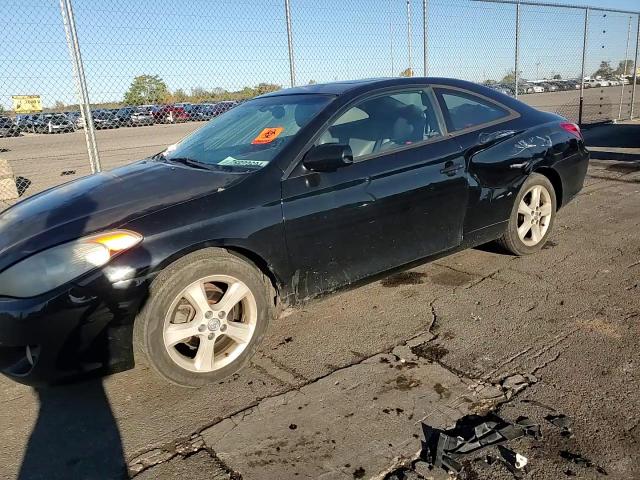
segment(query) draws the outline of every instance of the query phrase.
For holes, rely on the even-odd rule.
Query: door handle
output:
[[[463,166],[458,164],[456,164],[452,161],[448,161],[444,164],[444,168],[440,170],[440,173],[444,174],[448,176],[452,176],[456,174],[457,171],[463,168]]]

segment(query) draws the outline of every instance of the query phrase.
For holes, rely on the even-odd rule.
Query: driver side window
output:
[[[381,95],[361,101],[349,109],[334,121],[323,133],[314,145],[331,143],[340,144],[347,144],[351,147],[355,161],[368,156],[391,151],[443,135],[429,95],[425,89],[415,89]]]

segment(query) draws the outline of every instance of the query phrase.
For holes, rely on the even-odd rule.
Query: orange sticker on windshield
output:
[[[262,130],[258,135],[251,143],[254,144],[267,144],[271,142],[277,138],[281,134],[284,129],[283,127],[269,127]]]

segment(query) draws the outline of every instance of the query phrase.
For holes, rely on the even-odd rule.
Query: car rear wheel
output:
[[[148,301],[136,321],[134,339],[137,352],[144,355],[153,369],[163,378],[181,386],[196,387],[221,380],[235,373],[248,363],[265,335],[269,323],[275,312],[275,292],[268,278],[258,269],[246,260],[223,249],[209,248],[187,255],[168,267],[154,280]]]
[[[552,230],[557,207],[556,195],[552,184],[544,175],[533,173],[527,178],[516,197],[510,218],[505,232],[498,242],[504,248],[514,254],[520,256],[534,253],[540,250],[546,242]]]

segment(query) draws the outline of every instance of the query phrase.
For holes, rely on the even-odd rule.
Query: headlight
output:
[[[117,230],[83,238],[48,249],[25,259],[6,270],[0,274],[0,295],[4,295],[16,297],[30,297],[42,294],[68,282],[96,268],[104,266],[116,255],[135,246],[142,241],[142,236],[134,232],[121,230]]]

